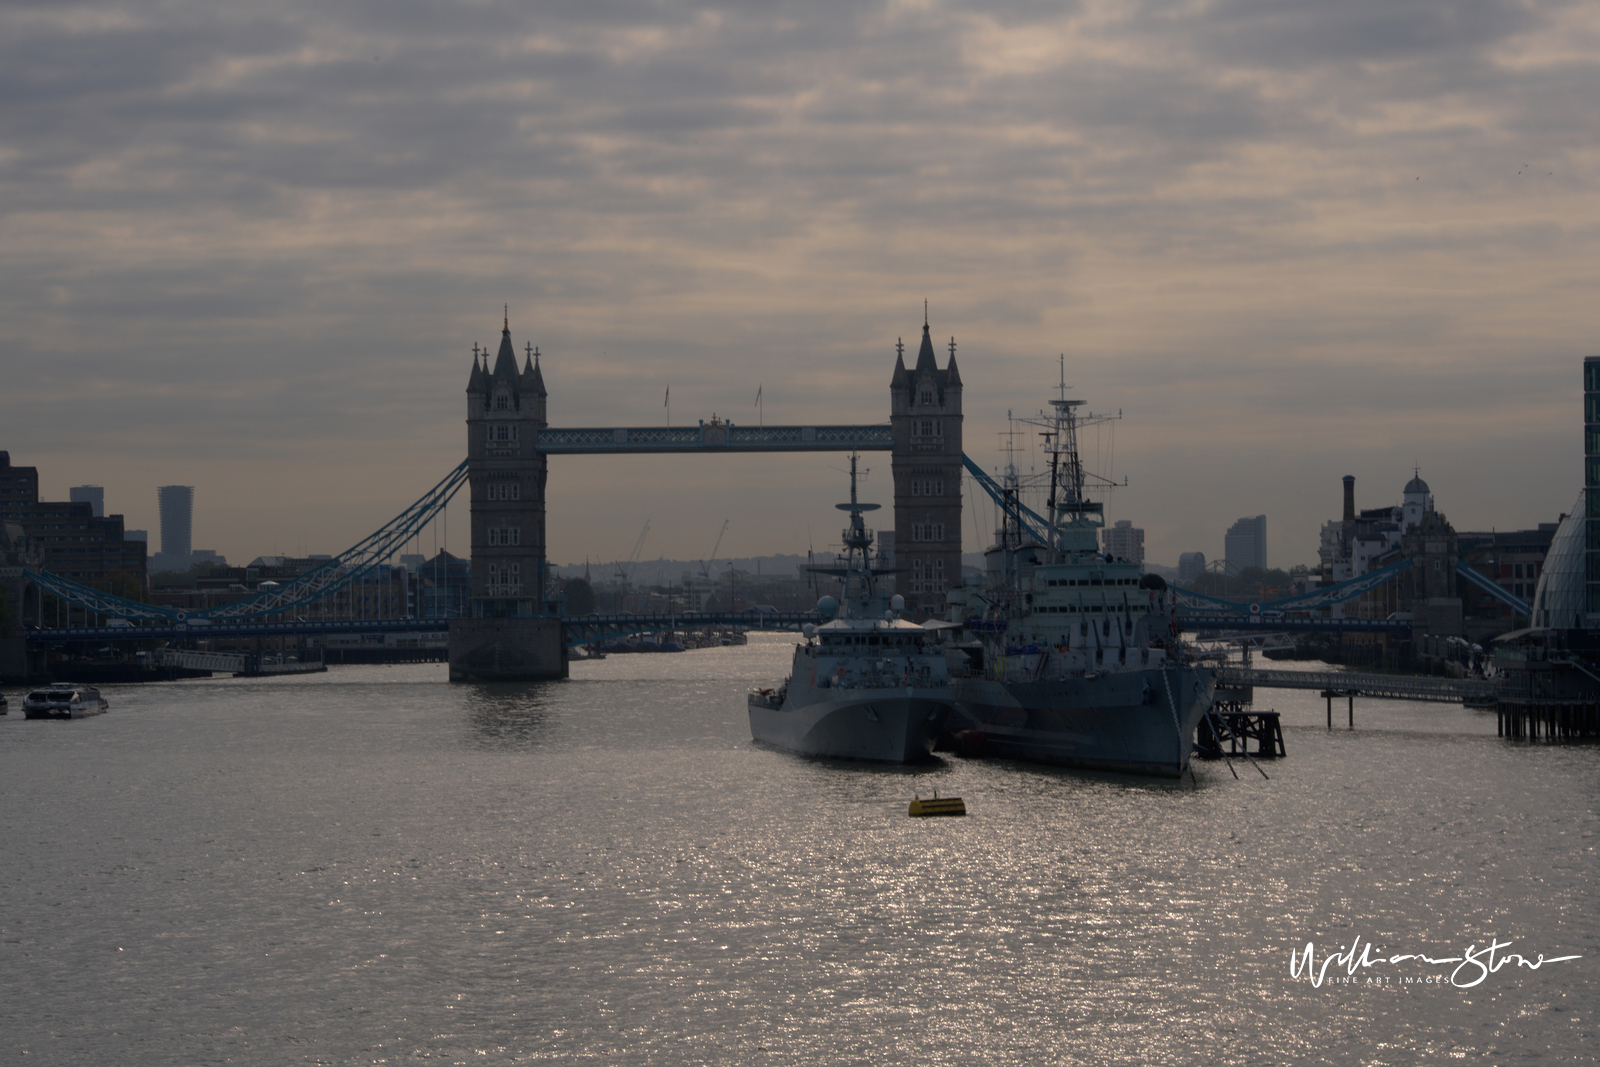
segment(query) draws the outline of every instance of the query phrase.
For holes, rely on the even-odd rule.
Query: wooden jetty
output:
[[[1575,701],[1532,698],[1502,698],[1497,705],[1497,733],[1502,737],[1533,740],[1576,740],[1600,737],[1600,703],[1593,701]]]
[[[1225,755],[1264,758],[1287,757],[1278,713],[1274,710],[1256,711],[1237,701],[1218,700],[1197,727],[1196,751],[1202,758],[1215,759]],[[1256,744],[1253,752],[1250,745],[1252,739]]]
[[[1359,696],[1374,698],[1446,702],[1481,703],[1494,699],[1496,691],[1493,683],[1485,679],[1373,674],[1350,672],[1311,672],[1253,669],[1246,667],[1225,666],[1218,671],[1217,687],[1240,687],[1290,688],[1317,690],[1327,703],[1327,729],[1333,729],[1333,701],[1340,698],[1347,700],[1347,727],[1354,730],[1354,697]]]

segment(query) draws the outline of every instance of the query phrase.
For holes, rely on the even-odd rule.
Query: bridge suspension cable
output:
[[[285,613],[335,594],[393,556],[394,552],[422,530],[442,511],[469,477],[465,460],[425,494],[389,522],[357,544],[297,578],[242,600],[214,608],[187,612],[174,608],[147,604],[106,593],[47,572],[24,571],[26,577],[44,591],[96,613],[129,620],[176,621],[182,618],[209,618],[241,621]]]
[[[1362,576],[1305,593],[1269,600],[1263,599],[1255,601],[1262,611],[1307,611],[1344,602],[1374,589],[1411,568],[1414,562],[1410,559],[1401,559]],[[1175,591],[1181,605],[1198,612],[1238,611],[1250,598],[1223,598],[1179,587]]]

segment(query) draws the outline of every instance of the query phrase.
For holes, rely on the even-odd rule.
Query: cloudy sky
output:
[[[1458,530],[1553,522],[1581,485],[1580,357],[1599,352],[1600,9],[1595,4],[1504,0],[1204,0],[1172,2],[484,2],[174,0],[107,3],[0,4],[0,443],[59,499],[76,483],[104,484],[109,508],[157,536],[156,485],[196,485],[195,543],[240,561],[265,552],[340,551],[417,497],[464,456],[464,394],[473,344],[495,344],[505,303],[516,343],[541,347],[554,425],[647,425],[692,420],[882,422],[897,336],[915,344],[926,298],[940,349],[954,335],[966,388],[966,452],[993,467],[1008,413],[1038,410],[1064,356],[1074,393],[1125,419],[1089,450],[1121,481],[1108,513],[1146,527],[1149,559],[1170,564],[1185,549],[1221,555],[1223,530],[1238,516],[1267,513],[1271,563],[1314,562],[1317,526],[1339,512],[1341,475],[1355,474],[1360,507],[1393,503],[1415,463]],[[703,557],[727,517],[723,556],[801,551],[834,538],[843,457],[569,458],[552,464],[550,538],[555,562],[625,555],[649,518],[648,556]],[[982,548],[988,509],[973,509],[966,549]],[[448,541],[465,548],[465,508],[457,505]],[[866,493],[887,496],[887,456]]]

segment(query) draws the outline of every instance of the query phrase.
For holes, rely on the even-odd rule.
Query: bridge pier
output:
[[[1354,690],[1335,690],[1327,689],[1320,694],[1325,697],[1327,702],[1327,729],[1332,730],[1332,700],[1337,697],[1342,696],[1347,698],[1348,729],[1353,730],[1353,704]]]
[[[520,682],[568,678],[568,659],[562,640],[562,625],[559,617],[513,618],[456,618],[449,621],[449,679],[453,682]]]

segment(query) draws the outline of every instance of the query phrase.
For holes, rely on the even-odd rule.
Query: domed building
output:
[[[1344,614],[1385,614],[1395,610],[1412,614],[1420,632],[1444,636],[1462,633],[1462,614],[1454,570],[1459,538],[1447,519],[1436,510],[1432,490],[1417,469],[1402,489],[1400,505],[1355,511],[1353,476],[1344,477],[1344,518],[1324,524],[1319,552],[1325,584],[1354,579],[1402,559],[1412,559],[1413,567],[1395,583],[1394,590],[1369,595],[1343,609]]]
[[[1534,627],[1562,630],[1583,628],[1586,596],[1586,490],[1580,490],[1573,508],[1561,521],[1552,539],[1532,604],[1531,623]]]
[[[1418,527],[1422,524],[1425,514],[1434,511],[1433,495],[1426,482],[1421,479],[1419,472],[1414,469],[1414,476],[1406,485],[1402,492],[1402,500],[1400,521],[1402,530]]]
[[[1530,610],[1530,627],[1496,637],[1495,663],[1499,674],[1497,689],[1499,733],[1514,738],[1576,739],[1600,736],[1600,632],[1593,609],[1600,606],[1600,581],[1590,585],[1590,575],[1600,575],[1600,515],[1591,515],[1587,492],[1600,489],[1600,355],[1584,358],[1585,489],[1580,491],[1572,511],[1563,516],[1552,537]]]

